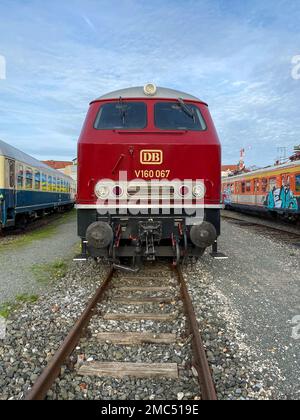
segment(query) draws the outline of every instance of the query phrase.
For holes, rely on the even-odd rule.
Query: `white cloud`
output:
[[[291,77],[291,60],[300,42],[299,32],[293,26],[300,16],[300,8],[287,2],[266,1],[263,6],[255,0],[250,9],[248,3],[243,2],[243,9],[233,9],[219,1],[205,1],[161,2],[154,0],[150,3],[131,0],[106,2],[93,0],[83,1],[42,3],[38,0],[19,2],[18,8],[11,8],[11,1],[3,0],[0,19],[0,34],[5,54],[10,64],[10,76],[5,83],[0,83],[0,137],[19,145],[29,152],[32,141],[40,145],[39,156],[44,152],[48,158],[50,153],[72,158],[76,150],[76,143],[89,101],[108,91],[152,81],[157,84],[187,91],[208,101],[224,146],[224,159],[229,163],[244,145],[253,144],[253,163],[269,163],[276,152],[276,143],[290,147],[299,141],[299,120],[298,116],[300,83],[296,84]],[[277,13],[284,6],[286,11],[284,16]],[[290,25],[286,26],[286,15],[290,16]],[[45,147],[50,141],[51,149]]]
[[[95,26],[92,22],[88,17],[84,15],[83,18],[84,20],[93,32],[97,33],[96,27]]]

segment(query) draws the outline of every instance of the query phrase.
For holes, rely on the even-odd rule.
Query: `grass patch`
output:
[[[19,303],[34,303],[40,298],[36,295],[33,295],[24,294],[16,296],[16,301]]]
[[[22,306],[22,304],[29,303],[35,303],[38,299],[39,297],[35,295],[29,295],[25,294],[21,295],[17,295],[14,302],[7,302],[0,304],[0,317],[7,319],[10,315],[12,312],[16,310]]]
[[[52,281],[58,280],[66,276],[68,268],[68,265],[66,261],[62,260],[58,260],[56,261],[51,263],[39,264],[35,264],[31,269],[38,282],[43,284],[47,284],[51,282]]]
[[[18,305],[15,303],[10,302],[6,302],[0,305],[0,316],[3,318],[7,319],[12,312],[18,308]]]
[[[25,231],[24,235],[18,236],[7,242],[0,243],[0,251],[7,250],[12,250],[22,246],[28,245],[33,242],[38,240],[42,240],[47,238],[57,233],[57,230],[61,225],[66,223],[74,218],[76,214],[75,209],[69,212],[64,214],[57,220],[50,221],[47,225],[27,233]]]

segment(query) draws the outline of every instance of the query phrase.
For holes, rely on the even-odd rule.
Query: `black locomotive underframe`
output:
[[[142,257],[150,260],[160,257],[172,257],[179,258],[178,252],[180,252],[180,257],[185,256],[201,256],[204,250],[194,246],[189,239],[189,226],[186,226],[186,216],[173,214],[152,216],[148,215],[106,215],[108,216],[99,215],[96,210],[78,210],[78,233],[82,240],[82,256],[101,257],[105,257],[113,260],[124,257]],[[85,235],[88,227],[96,221],[101,221],[109,223],[112,227],[114,232],[114,242],[109,249],[99,249],[91,247],[87,244]],[[204,220],[210,222],[215,226],[218,237],[220,234],[220,209],[204,209]]]

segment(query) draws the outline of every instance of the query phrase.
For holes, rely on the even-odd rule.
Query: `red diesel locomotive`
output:
[[[207,247],[212,246],[212,255],[217,258],[223,256],[217,252],[217,239],[220,233],[221,185],[221,146],[207,104],[189,94],[148,84],[144,87],[129,88],[107,94],[91,102],[78,145],[78,192],[77,199],[78,221],[78,233],[82,240],[82,253],[77,259],[106,257],[118,267],[123,257],[134,259],[133,267],[139,267],[142,260],[154,260],[159,257],[172,257],[177,264],[186,257],[201,256]]]

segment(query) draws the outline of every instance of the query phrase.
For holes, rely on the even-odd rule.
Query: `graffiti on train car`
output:
[[[230,205],[232,202],[232,192],[230,187],[228,187],[224,189],[223,196],[223,203],[226,205]]]
[[[266,199],[265,205],[270,209],[278,209],[297,210],[299,209],[299,205],[297,199],[294,195],[293,191],[291,190],[289,185],[283,185],[282,187],[278,188],[274,187],[272,191],[271,190]]]

